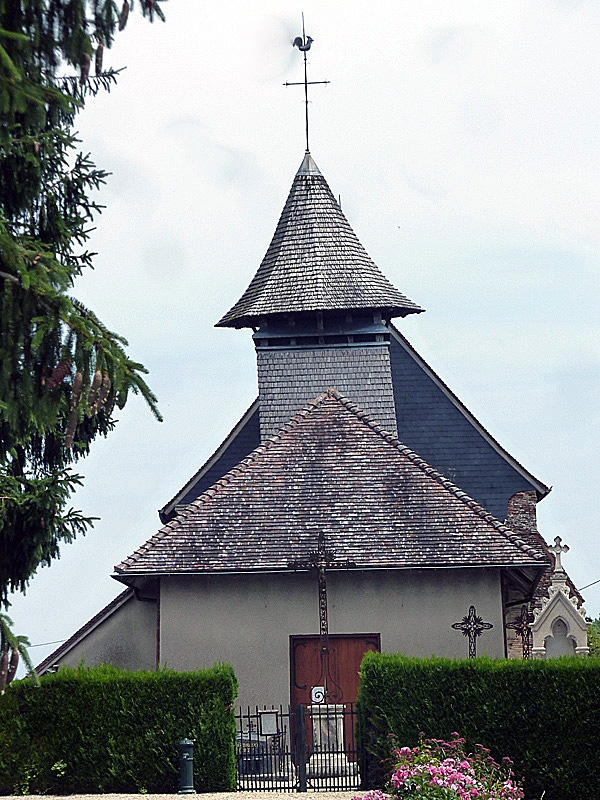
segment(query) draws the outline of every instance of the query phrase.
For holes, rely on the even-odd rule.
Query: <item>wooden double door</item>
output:
[[[290,635],[291,703],[292,710],[299,704],[312,705],[322,686],[324,697],[316,701],[333,704],[342,704],[355,703],[358,695],[360,664],[365,653],[371,651],[380,651],[380,634],[331,634],[326,637],[315,635]]]

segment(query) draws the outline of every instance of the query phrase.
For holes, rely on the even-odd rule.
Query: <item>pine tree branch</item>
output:
[[[105,47],[109,47],[116,31],[124,28],[130,3],[125,0],[120,15],[112,2],[52,0],[0,0],[0,102],[3,108],[0,129],[0,603],[7,603],[9,591],[23,590],[39,565],[58,557],[59,545],[85,532],[92,520],[65,506],[81,480],[66,468],[88,452],[97,435],[106,435],[114,426],[113,410],[124,406],[130,393],[141,393],[156,418],[161,419],[154,395],[143,378],[147,369],[127,356],[125,338],[107,329],[97,315],[69,294],[77,276],[92,263],[94,253],[79,251],[88,239],[93,218],[102,208],[93,196],[108,174],[96,168],[88,155],[77,152],[79,143],[73,129],[75,114],[102,89],[110,91],[119,72],[101,67]],[[140,5],[144,16],[164,18],[157,0]],[[95,55],[97,76],[86,74]],[[79,77],[61,77],[74,69],[79,71]]]

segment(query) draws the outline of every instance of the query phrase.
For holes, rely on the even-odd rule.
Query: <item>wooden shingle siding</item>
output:
[[[260,396],[260,418],[261,440],[273,435],[289,421],[292,416],[318,393],[333,387],[349,397],[368,412],[371,417],[388,432],[396,435],[396,419],[391,374],[389,347],[387,343],[379,347],[329,348],[294,350],[257,350],[258,377]]]

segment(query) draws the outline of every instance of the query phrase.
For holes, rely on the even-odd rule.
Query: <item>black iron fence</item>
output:
[[[249,791],[321,791],[350,790],[360,787],[359,753],[356,744],[356,711],[353,704],[323,705],[301,705],[293,710],[286,707],[239,710],[237,714],[237,745],[238,789]]]

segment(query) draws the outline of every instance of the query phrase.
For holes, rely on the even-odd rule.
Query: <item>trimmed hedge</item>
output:
[[[545,790],[544,800],[598,800],[600,796],[600,659],[566,658],[547,660],[492,660],[481,658],[464,661],[440,659],[418,659],[368,652],[362,663],[358,705],[360,739],[366,766],[365,785],[383,788],[391,766],[388,760],[395,746],[416,746],[421,731],[429,738],[449,739],[455,730],[465,737],[470,748],[477,743],[489,748],[496,760],[508,755],[515,763],[515,775],[523,780],[527,800],[539,800]]]
[[[220,665],[212,669],[189,673],[169,671],[149,672],[128,672],[109,667],[61,669],[55,674],[43,677],[39,688],[27,680],[13,682],[0,700],[0,794],[129,793],[133,792],[174,793],[179,788],[178,742],[186,736],[195,740],[194,767],[195,788],[200,792],[235,790],[236,781],[234,700],[237,693],[237,682],[230,666]]]

